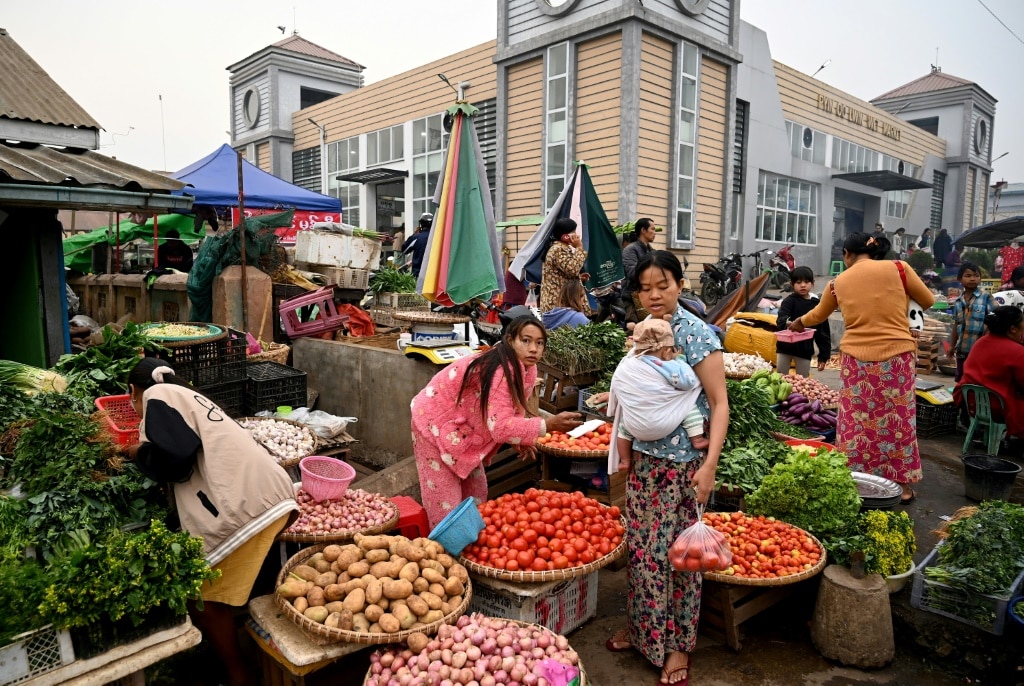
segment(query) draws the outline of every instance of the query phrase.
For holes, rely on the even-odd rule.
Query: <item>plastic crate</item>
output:
[[[247,350],[246,333],[223,327],[227,334],[214,340],[190,344],[174,345],[167,360],[175,370],[175,375],[196,387],[202,389],[208,386],[225,382],[244,380],[245,370],[244,366]]]
[[[356,269],[349,267],[338,267],[327,265],[310,265],[310,270],[326,277],[329,283],[337,285],[339,288],[348,289],[366,290],[368,286],[370,271],[366,269]]]
[[[596,614],[598,593],[598,571],[566,580],[535,584],[525,583],[514,583],[473,574],[471,579],[473,592],[469,608],[469,612],[480,612],[486,615],[542,625],[558,634],[565,635],[577,628]]]
[[[104,423],[115,443],[122,446],[127,446],[138,442],[140,418],[131,403],[129,394],[124,395],[99,397],[94,401],[98,410],[105,412]]]
[[[244,407],[247,415],[252,415],[264,410],[272,411],[283,404],[294,408],[306,406],[307,380],[307,373],[289,366],[270,361],[249,363],[246,364],[245,401]]]
[[[210,385],[199,390],[220,407],[229,417],[236,418],[242,416],[245,405],[246,379]]]
[[[1010,590],[1005,596],[975,594],[956,589],[936,581],[928,580],[925,574],[925,568],[938,565],[938,551],[943,544],[939,543],[915,570],[911,601],[912,607],[940,615],[996,635],[1003,635],[1007,614],[1007,609],[1010,599],[1019,594],[1024,583],[1024,570],[1016,577]],[[954,610],[962,612],[967,606],[986,610],[991,619],[985,622],[981,622],[958,615]]]
[[[286,335],[292,339],[340,329],[349,319],[347,314],[339,313],[334,298],[336,287],[332,285],[280,302],[279,311]]]
[[[929,438],[956,432],[957,407],[952,403],[934,405],[918,397],[916,410],[917,416],[917,436],[925,438]]]
[[[414,293],[381,293],[375,296],[375,307],[394,310],[416,310],[420,309],[427,310],[430,304],[428,300],[421,295]]]
[[[75,658],[72,642],[69,632],[65,630],[57,631],[51,625],[40,629],[15,636],[13,642],[0,648],[0,686],[21,683],[42,674],[74,662]]]

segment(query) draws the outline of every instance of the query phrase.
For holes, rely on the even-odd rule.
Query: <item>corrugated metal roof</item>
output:
[[[91,187],[117,189],[129,191],[149,191],[168,192],[183,189],[186,184],[168,177],[89,150],[66,148],[57,148],[36,144],[16,144],[0,143],[0,183],[40,184],[73,187]]]
[[[360,69],[365,69],[365,67],[347,58],[305,39],[297,34],[294,34],[273,44],[271,47],[279,47],[294,52],[356,67]]]
[[[938,71],[933,71],[928,74],[881,95],[873,99],[872,101],[889,99],[961,87],[965,85],[974,85],[972,81]]]
[[[67,126],[97,129],[103,128],[23,50],[5,29],[0,28],[0,99],[0,117]]]

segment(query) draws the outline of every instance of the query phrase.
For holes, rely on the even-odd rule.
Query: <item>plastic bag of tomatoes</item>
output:
[[[697,522],[683,530],[669,549],[669,562],[678,571],[704,572],[711,571],[721,571],[729,568],[732,563],[732,553],[727,538],[721,533],[703,522],[703,506],[697,505]]]

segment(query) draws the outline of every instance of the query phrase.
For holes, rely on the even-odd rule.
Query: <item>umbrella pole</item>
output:
[[[241,296],[242,330],[248,332],[247,319],[247,266],[246,247],[244,201],[243,166],[243,161],[241,153],[237,153],[237,159],[238,198],[240,223],[238,229],[240,240],[240,252],[242,267],[240,283]]]

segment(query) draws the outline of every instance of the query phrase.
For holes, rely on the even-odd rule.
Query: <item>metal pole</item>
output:
[[[159,234],[158,225],[158,215],[153,215],[154,225],[153,234],[154,238],[153,269],[157,269],[159,267],[158,256],[158,238]]]
[[[121,265],[120,236],[119,226],[120,218],[119,220],[120,214],[119,212],[114,215],[115,219],[115,233],[116,237],[115,248],[115,272],[120,273]]]
[[[244,206],[243,159],[241,153],[236,153],[237,157],[238,200],[240,223],[238,229],[240,240],[240,252],[242,267],[240,285],[241,289],[242,331],[248,331],[247,318],[247,269],[245,220]]]

